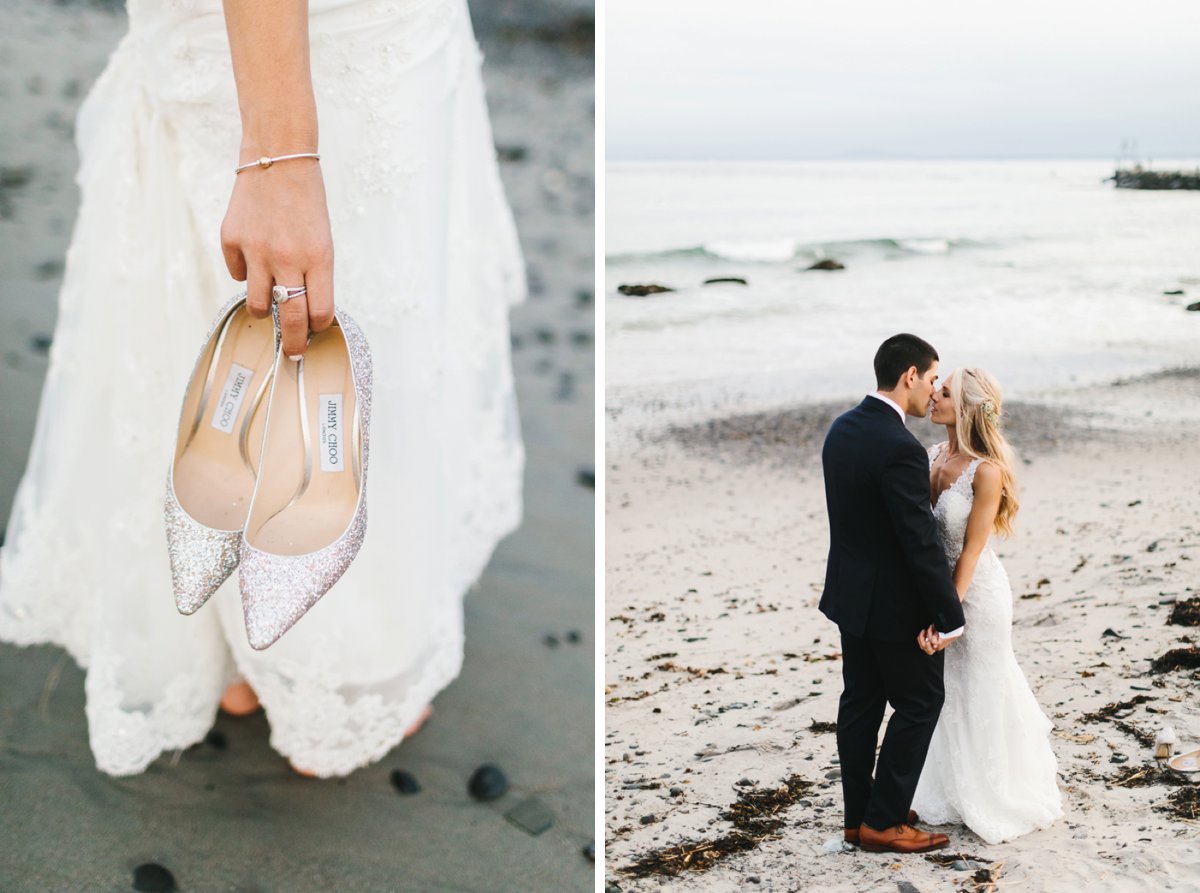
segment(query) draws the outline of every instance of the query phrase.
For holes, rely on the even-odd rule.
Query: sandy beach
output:
[[[380,761],[345,778],[324,781],[298,777],[269,745],[267,718],[217,715],[207,740],[184,751],[164,754],[140,775],[115,779],[98,772],[88,745],[83,671],[57,646],[0,647],[0,889],[6,893],[131,889],[135,866],[155,862],[173,873],[173,885],[137,888],[198,891],[443,891],[592,890],[597,869],[586,851],[594,836],[594,525],[593,278],[593,97],[592,14],[589,0],[534,0],[474,6],[494,132],[528,267],[531,297],[512,314],[514,364],[527,457],[524,525],[500,545],[482,579],[467,596],[463,673],[434,701],[435,713],[423,729]],[[126,27],[121,2],[46,3],[8,3],[0,43],[0,334],[0,394],[8,413],[0,434],[0,510],[5,518],[25,460],[47,363],[63,261],[78,200],[72,125],[76,109]],[[508,775],[508,793],[486,804],[468,796],[467,778],[482,763],[495,763]],[[402,796],[391,776],[409,772],[421,790]]]
[[[1051,827],[992,847],[961,826],[944,827],[960,869],[916,856],[841,851],[842,808],[834,729],[841,685],[838,629],[818,612],[828,539],[819,452],[827,424],[856,399],[727,419],[701,419],[655,431],[631,431],[624,407],[610,407],[606,437],[606,565],[605,778],[606,890],[933,891],[937,890],[1104,891],[1200,889],[1195,788],[1157,770],[1149,743],[1162,725],[1173,726],[1183,750],[1200,746],[1199,677],[1194,612],[1175,608],[1200,594],[1200,465],[1194,444],[1200,431],[1200,369],[1181,369],[1006,405],[1006,426],[1021,459],[1022,505],[1015,538],[993,541],[1014,587],[1014,641],[1018,659],[1053,729],[1066,816]],[[940,440],[943,429],[910,419],[909,428],[927,444]]]

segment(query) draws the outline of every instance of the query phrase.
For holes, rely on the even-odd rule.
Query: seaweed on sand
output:
[[[639,878],[655,875],[678,876],[688,871],[699,872],[709,869],[725,856],[754,849],[764,840],[776,835],[785,823],[782,813],[811,790],[813,783],[793,774],[777,788],[739,790],[736,801],[718,815],[720,819],[733,823],[735,831],[718,838],[688,840],[646,853],[618,871],[628,876]]]

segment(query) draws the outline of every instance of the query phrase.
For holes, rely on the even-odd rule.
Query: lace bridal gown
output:
[[[241,286],[227,274],[218,239],[238,160],[240,123],[221,0],[128,0],[129,29],[79,110],[76,129],[81,203],[66,258],[57,325],[27,470],[18,490],[0,560],[0,639],[19,644],[57,643],[84,668],[89,740],[98,769],[115,776],[142,772],[162,751],[190,746],[210,730],[225,686],[244,676],[264,705],[274,749],[320,776],[343,775],[388,753],[434,695],[459,674],[463,652],[462,598],[499,541],[519,523],[524,455],[515,409],[507,313],[524,295],[524,273],[513,221],[500,184],[482,87],[479,56],[464,0],[309,0],[311,63],[319,114],[320,147],[335,249],[335,300],[361,323],[370,340],[375,363],[369,526],[359,557],[338,584],[283,639],[262,653],[249,648],[235,573],[198,614],[184,617],[174,607],[163,521],[164,480],[185,383],[212,316]]]
[[[1015,657],[1012,646],[1012,592],[1006,572],[990,545],[984,547],[963,604],[967,629],[959,641],[945,648],[945,701],[918,784],[912,807],[926,824],[964,823],[987,843],[1000,843],[1048,825],[1063,814],[1057,780],[1057,762],[1047,737],[1053,725],[1043,713]],[[973,477],[981,461],[976,458],[938,499],[933,511],[950,567],[954,567],[960,555],[973,500]],[[931,464],[944,444],[930,449]]]

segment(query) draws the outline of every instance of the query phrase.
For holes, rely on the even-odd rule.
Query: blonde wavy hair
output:
[[[1015,474],[1016,459],[1013,451],[1002,433],[1002,395],[998,382],[985,370],[975,367],[967,367],[954,371],[946,381],[956,408],[956,434],[958,450],[964,454],[989,461],[999,469],[1001,475],[1002,493],[999,508],[993,524],[993,531],[1007,537],[1014,533],[1013,521],[1019,507]]]

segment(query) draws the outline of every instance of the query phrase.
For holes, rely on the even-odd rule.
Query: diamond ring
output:
[[[280,285],[274,285],[272,289],[272,298],[276,304],[281,304],[293,298],[306,293],[306,286],[292,287],[287,287]]]

